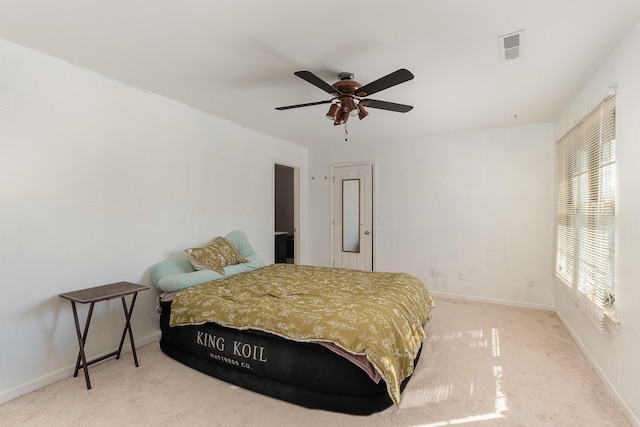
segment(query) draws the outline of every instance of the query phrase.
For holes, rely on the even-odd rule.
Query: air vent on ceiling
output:
[[[522,57],[523,55],[523,51],[522,47],[524,30],[519,30],[521,31],[511,33],[504,35],[498,37],[500,58],[501,61],[510,60]]]

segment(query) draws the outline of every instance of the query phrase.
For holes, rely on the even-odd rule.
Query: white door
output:
[[[359,165],[339,166],[333,168],[333,213],[332,217],[333,235],[333,266],[339,267],[363,270],[373,270],[373,164],[360,164]]]

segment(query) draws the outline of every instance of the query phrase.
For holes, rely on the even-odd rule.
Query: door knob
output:
[[[364,232],[365,235],[369,235],[370,234],[370,230],[369,232],[368,230]]]

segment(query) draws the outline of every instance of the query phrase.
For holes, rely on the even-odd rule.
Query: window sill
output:
[[[615,316],[615,311],[611,310],[605,310],[604,313],[605,322],[609,324],[610,326],[614,327],[616,331],[618,331],[621,323],[620,319]]]

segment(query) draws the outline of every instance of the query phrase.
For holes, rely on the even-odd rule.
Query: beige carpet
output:
[[[629,426],[622,412],[611,399],[595,373],[553,313],[528,309],[440,299],[426,328],[428,337],[416,372],[402,396],[402,405],[365,418],[303,408],[229,385],[184,366],[162,354],[156,342],[138,350],[140,367],[135,369],[130,352],[118,361],[113,359],[89,368],[93,390],[86,390],[83,376],[66,379],[0,405],[0,425],[59,426],[298,426],[445,426],[452,425],[485,426]]]

